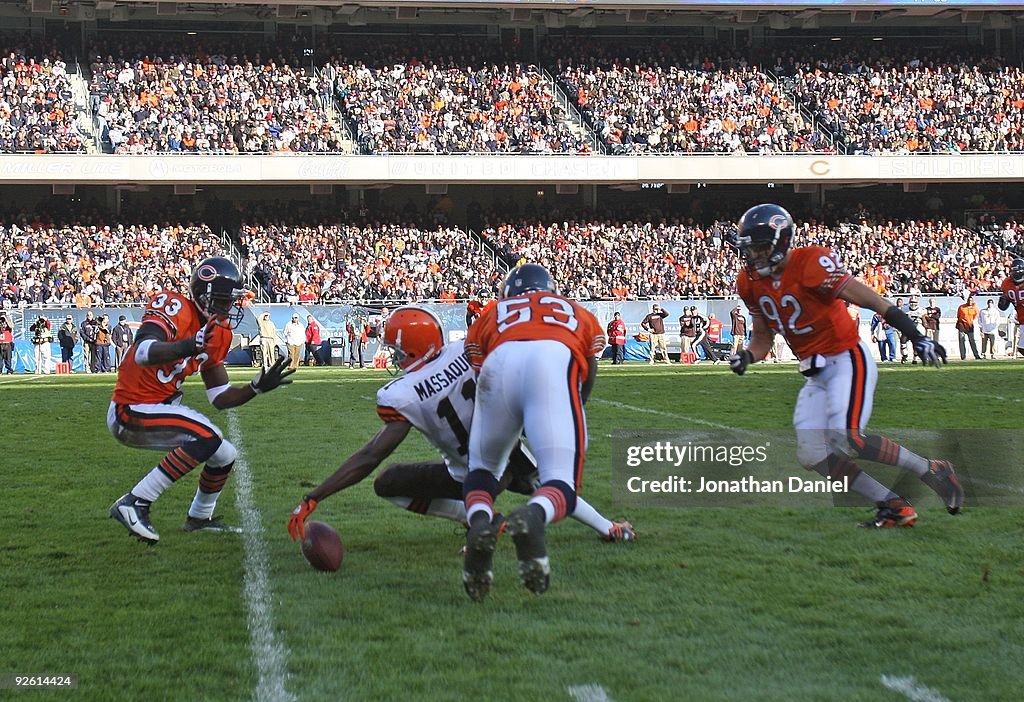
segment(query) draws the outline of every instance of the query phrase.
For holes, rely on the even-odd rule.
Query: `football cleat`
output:
[[[876,503],[879,510],[874,518],[858,525],[865,528],[909,527],[914,525],[918,516],[912,505],[905,499],[898,497]]]
[[[109,512],[111,518],[115,519],[128,529],[129,533],[145,543],[156,544],[159,540],[159,535],[151,525],[149,516],[150,502],[141,499],[128,492],[111,505]]]
[[[202,531],[207,532],[230,533],[241,533],[241,528],[230,526],[224,523],[220,517],[216,516],[208,519],[196,518],[189,516],[181,530],[185,532],[197,532]]]
[[[482,517],[473,521],[466,535],[466,544],[462,577],[465,591],[472,600],[480,602],[488,595],[493,579],[492,563],[499,531],[504,531],[505,523],[502,515],[498,515],[490,521]]]
[[[511,513],[508,519],[509,525],[509,532],[515,545],[519,564],[519,572],[521,581],[525,587],[535,594],[540,595],[548,589],[550,582],[550,567],[544,538],[545,524],[545,512],[539,505],[527,503]]]
[[[921,477],[921,480],[941,497],[948,512],[952,515],[958,514],[963,506],[964,498],[964,491],[956,474],[952,463],[944,460],[932,460],[929,465],[930,471]]]
[[[601,536],[601,540],[607,542],[626,542],[635,541],[637,537],[635,530],[630,522],[624,520],[613,522],[608,534]]]

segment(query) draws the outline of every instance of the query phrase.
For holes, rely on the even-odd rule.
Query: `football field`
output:
[[[1024,510],[1024,476],[1020,462],[997,466],[987,479],[1005,498],[998,507],[974,504],[970,487],[963,513],[953,518],[932,495],[914,503],[921,517],[914,529],[857,529],[874,511],[863,507],[656,507],[612,501],[612,447],[617,432],[726,427],[787,434],[801,378],[792,365],[754,367],[741,379],[722,366],[602,368],[587,410],[591,442],[583,495],[609,518],[628,518],[640,533],[637,543],[603,543],[587,528],[569,519],[547,530],[553,582],[546,595],[534,597],[519,584],[511,540],[499,541],[492,594],[481,605],[470,601],[461,587],[461,526],[401,511],[373,494],[371,478],[322,502],[312,518],[333,524],[346,544],[345,562],[337,574],[314,572],[284,527],[297,502],[381,427],[373,402],[384,372],[300,368],[293,384],[223,414],[210,407],[197,378],[186,384],[186,403],[210,416],[242,450],[217,512],[245,530],[241,535],[184,534],[180,530],[199,476],[188,476],[153,505],[152,520],[162,539],[154,548],[137,542],[107,516],[110,505],[159,460],[160,454],[121,447],[104,425],[114,376],[1,377],[0,402],[3,432],[0,586],[6,606],[0,632],[0,675],[76,675],[75,690],[0,690],[3,699],[158,700],[881,700],[1019,700],[1024,686]],[[1024,425],[1024,363],[956,363],[941,370],[888,366],[881,369],[871,427],[901,427],[934,433],[1003,428],[1010,437]],[[434,450],[415,431],[391,460],[433,460]],[[868,471],[891,483],[898,471],[865,463]],[[497,507],[506,513],[524,497],[504,494]],[[236,383],[248,379],[252,370],[231,368]]]

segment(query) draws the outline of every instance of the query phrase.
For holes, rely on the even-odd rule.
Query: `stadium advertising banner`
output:
[[[666,183],[802,183],[1024,181],[1024,156],[1018,155],[840,156],[831,155],[755,156],[498,156],[466,155],[434,156],[224,156],[182,155],[166,156],[76,155],[17,155],[0,155],[0,180],[9,184],[240,184],[379,183],[512,184],[537,183],[620,184]]]

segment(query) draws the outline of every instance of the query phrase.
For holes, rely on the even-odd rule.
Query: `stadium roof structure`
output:
[[[185,2],[145,0],[0,0],[0,17],[51,18],[69,21],[107,21],[114,23],[153,19],[176,20],[190,19],[200,22],[283,20],[291,24],[315,26],[354,26],[402,24],[458,26],[468,24],[559,29],[611,27],[731,26],[746,27],[761,25],[780,30],[860,25],[909,26],[979,25],[994,29],[1009,29],[1024,17],[1024,0],[1003,3],[998,0],[919,0],[820,0],[812,4],[801,0],[644,0],[636,2],[609,0],[278,0],[268,3],[263,0],[189,0]]]

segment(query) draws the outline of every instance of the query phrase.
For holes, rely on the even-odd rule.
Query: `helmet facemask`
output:
[[[1012,263],[1010,269],[1010,277],[1016,285],[1024,284],[1024,259],[1015,259]]]

